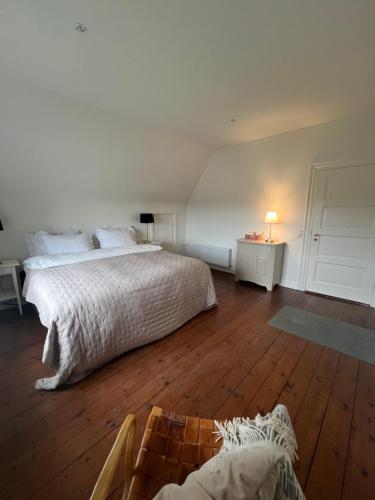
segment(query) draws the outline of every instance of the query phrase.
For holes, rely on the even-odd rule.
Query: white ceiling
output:
[[[0,0],[0,71],[27,80],[63,95],[118,114],[142,124],[154,126],[166,131],[187,136],[215,146],[246,141],[332,120],[375,104],[375,0]],[[75,22],[87,24],[88,32],[83,34],[72,29]]]

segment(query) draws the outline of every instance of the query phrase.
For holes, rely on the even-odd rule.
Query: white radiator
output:
[[[208,245],[200,244],[187,243],[185,246],[185,251],[186,255],[198,258],[209,264],[227,268],[231,268],[232,252],[231,248],[220,247]]]

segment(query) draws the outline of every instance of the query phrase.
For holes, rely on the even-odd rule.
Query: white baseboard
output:
[[[281,280],[280,285],[281,286],[288,288],[295,289],[295,290],[299,290],[298,282],[297,281],[289,280]]]
[[[209,264],[209,267],[212,269],[224,272],[231,274],[235,274],[235,271],[231,268],[224,267],[218,266],[213,265]]]

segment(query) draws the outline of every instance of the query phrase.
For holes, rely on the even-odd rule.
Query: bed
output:
[[[106,249],[93,250],[84,254],[37,257],[25,260],[24,265],[26,276],[23,293],[27,301],[35,305],[38,311],[41,323],[48,329],[43,352],[43,362],[56,372],[54,376],[37,380],[35,387],[39,389],[52,390],[65,383],[73,383],[79,381],[95,369],[127,351],[159,339],[173,332],[200,312],[216,305],[217,301],[210,269],[202,261],[162,250],[152,245],[139,245],[132,249]]]

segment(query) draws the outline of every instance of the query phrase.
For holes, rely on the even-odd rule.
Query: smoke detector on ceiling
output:
[[[79,23],[79,22],[74,25],[74,29],[79,32],[84,33],[88,31],[88,30],[87,26],[82,23]]]

